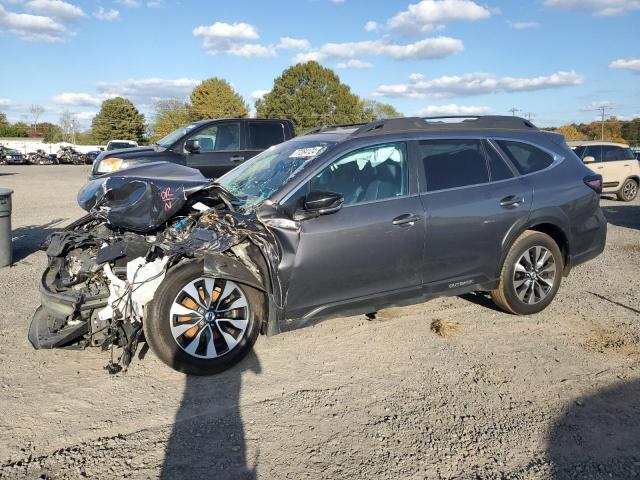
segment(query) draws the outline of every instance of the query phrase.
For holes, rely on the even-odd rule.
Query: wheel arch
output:
[[[570,270],[571,246],[569,236],[563,228],[559,226],[560,222],[556,219],[548,218],[541,218],[537,219],[532,219],[515,232],[513,232],[507,242],[503,243],[507,246],[503,250],[499,264],[495,276],[499,276],[507,256],[516,240],[526,231],[536,231],[550,236],[560,248],[563,258],[564,265],[563,276],[567,276]]]

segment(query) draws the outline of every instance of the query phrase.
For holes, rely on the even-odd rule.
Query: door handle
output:
[[[403,214],[393,219],[392,222],[393,225],[400,225],[411,224],[411,225],[418,221],[422,218],[420,215],[410,214]]]
[[[500,202],[500,206],[503,207],[507,208],[512,207],[516,207],[523,203],[524,203],[524,198],[513,195],[509,195],[501,200]]]
[[[240,155],[233,155],[235,156],[231,156],[230,159],[233,162],[239,162],[244,161],[245,157]]]

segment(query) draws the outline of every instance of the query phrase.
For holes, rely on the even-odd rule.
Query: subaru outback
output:
[[[111,174],[88,183],[79,194],[80,205],[91,214],[49,240],[49,265],[41,281],[42,306],[33,317],[30,339],[36,348],[53,348],[83,338],[89,345],[124,346],[123,359],[131,359],[141,332],[158,357],[177,370],[194,374],[210,374],[224,370],[246,355],[260,333],[271,335],[301,327],[327,317],[372,313],[387,307],[420,303],[438,296],[459,295],[474,291],[489,292],[496,305],[514,315],[532,315],[548,307],[570,269],[599,255],[605,247],[606,222],[598,202],[603,178],[588,169],[558,134],[541,131],[523,118],[490,116],[455,120],[412,118],[379,121],[363,125],[321,129],[271,147],[212,182],[193,169],[161,161]]]

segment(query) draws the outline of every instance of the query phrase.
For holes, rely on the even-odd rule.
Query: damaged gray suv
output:
[[[548,306],[571,269],[603,252],[607,226],[598,202],[603,179],[584,166],[558,134],[541,131],[524,119],[509,117],[475,117],[461,119],[407,118],[321,129],[272,147],[213,182],[191,168],[164,162],[151,163],[90,181],[77,196],[80,204],[89,214],[47,240],[48,265],[40,285],[42,303],[33,318],[28,338],[36,348],[81,347],[123,348],[118,362],[108,365],[112,373],[127,366],[143,337],[161,360],[181,372],[199,375],[213,374],[231,367],[250,351],[259,334],[273,335],[329,317],[373,313],[386,307],[419,303],[438,296],[487,291],[501,309],[517,315],[533,315]]]

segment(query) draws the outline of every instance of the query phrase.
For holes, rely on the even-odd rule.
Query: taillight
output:
[[[584,177],[583,182],[589,187],[599,194],[602,192],[603,180],[601,175],[591,175]]]

